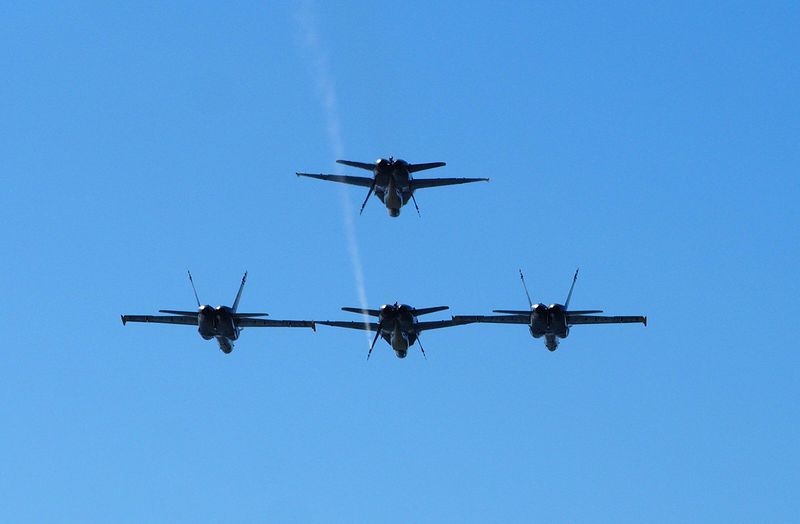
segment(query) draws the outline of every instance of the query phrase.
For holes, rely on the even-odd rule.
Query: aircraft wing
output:
[[[530,314],[526,314],[524,315],[488,315],[466,316],[455,316],[454,319],[462,323],[497,323],[520,324],[530,324]]]
[[[567,320],[568,324],[572,325],[591,324],[641,323],[643,323],[646,327],[647,321],[647,316],[604,316],[576,315],[574,316],[568,315]]]
[[[122,315],[121,317],[123,324],[130,322],[155,323],[175,324],[192,325],[198,325],[198,315],[188,316],[183,316],[169,315],[165,316],[143,315]]]
[[[340,175],[319,174],[301,173],[299,172],[295,175],[337,182],[364,187],[372,187],[373,181],[373,177],[364,177]]]
[[[414,330],[417,332],[421,332],[427,330],[463,325],[471,322],[468,320],[464,320],[464,317],[454,317],[449,320],[418,322],[414,325]]]
[[[355,321],[314,321],[318,324],[326,325],[335,327],[339,327],[355,329],[366,330],[374,332],[378,330],[378,323],[367,323]]]
[[[412,190],[433,187],[452,185],[490,180],[487,178],[433,178],[431,179],[413,179],[410,183]]]
[[[291,320],[276,320],[255,318],[243,317],[239,317],[236,322],[239,328],[262,327],[308,327],[315,330],[315,325],[313,321]]]

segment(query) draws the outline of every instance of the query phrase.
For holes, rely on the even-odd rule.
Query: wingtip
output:
[[[120,315],[121,320],[123,325],[126,325],[126,319],[124,315]]]
[[[644,317],[644,321],[643,323],[646,328],[647,324],[647,316]]]

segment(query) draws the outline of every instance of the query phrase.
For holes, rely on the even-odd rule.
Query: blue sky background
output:
[[[274,522],[787,521],[799,519],[798,323],[792,319],[798,296],[799,8],[795,2],[611,4],[378,2],[337,3],[129,4],[47,2],[0,7],[0,152],[4,182],[0,197],[4,350],[0,388],[0,520],[7,522]],[[191,267],[203,302],[231,304],[243,270],[251,271],[241,307],[277,318],[348,319],[339,307],[360,305],[350,238],[355,239],[369,306],[398,301],[421,307],[448,304],[455,315],[526,306],[516,269],[524,269],[534,299],[549,303],[564,300],[575,267],[582,267],[572,305],[649,316],[649,326],[578,326],[552,355],[521,326],[475,325],[425,333],[426,362],[415,347],[403,362],[380,342],[368,364],[366,336],[351,330],[247,330],[229,357],[188,327],[120,324],[119,316],[195,305],[184,271]],[[362,162],[392,155],[414,162],[447,161],[447,167],[423,176],[490,176],[491,183],[419,192],[420,219],[411,207],[392,220],[376,199],[358,216],[365,191],[293,176],[296,170],[333,173],[337,153]]]

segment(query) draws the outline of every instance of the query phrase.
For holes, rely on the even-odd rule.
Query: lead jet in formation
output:
[[[302,176],[332,181],[369,188],[368,193],[361,207],[361,214],[372,193],[384,203],[391,217],[397,217],[400,213],[400,208],[412,200],[418,213],[419,209],[414,194],[417,189],[482,181],[488,181],[488,178],[448,178],[414,179],[412,174],[424,170],[445,166],[446,162],[438,162],[418,164],[410,164],[404,160],[391,158],[387,159],[379,159],[374,163],[364,163],[338,159],[337,163],[373,172],[373,177],[364,177],[328,174],[295,173]]]
[[[394,350],[398,358],[405,358],[409,349],[415,342],[419,343],[422,354],[426,358],[419,336],[422,331],[448,327],[469,323],[452,319],[423,322],[418,322],[417,317],[428,314],[449,309],[449,306],[444,306],[416,309],[408,305],[395,303],[394,305],[383,305],[379,310],[343,307],[343,311],[357,313],[378,318],[378,322],[350,321],[316,321],[316,323],[331,326],[372,331],[376,332],[367,356],[368,360],[378,338],[382,337]]]
[[[521,270],[520,276],[531,310],[492,310],[503,315],[493,316],[456,316],[452,319],[462,323],[494,323],[527,324],[531,334],[534,338],[544,337],[546,348],[552,352],[558,348],[559,340],[568,337],[570,326],[585,324],[640,323],[647,324],[647,316],[596,316],[603,310],[569,310],[569,304],[578,274],[576,270],[568,295],[564,304],[552,304],[548,306],[540,303],[532,304]]]
[[[198,326],[198,331],[204,340],[216,339],[220,348],[224,353],[229,354],[233,349],[234,342],[238,339],[243,328],[256,327],[307,327],[315,329],[313,321],[281,320],[269,320],[255,317],[269,316],[267,313],[238,313],[238,307],[247,276],[247,271],[243,277],[239,290],[231,307],[221,305],[216,308],[209,305],[201,305],[190,271],[189,277],[198,307],[198,311],[158,310],[168,315],[121,315],[123,325],[130,322],[178,324]]]

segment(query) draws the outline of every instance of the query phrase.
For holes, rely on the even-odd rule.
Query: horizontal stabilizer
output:
[[[421,308],[412,310],[412,314],[415,316],[420,316],[432,313],[449,309],[449,306],[435,306],[437,307]]]
[[[374,171],[376,165],[373,163],[367,163],[359,162],[344,160],[336,160],[337,163],[348,166],[362,169],[370,171]]]
[[[380,317],[380,310],[345,307],[340,308],[344,311],[349,312],[371,316]]]
[[[531,314],[531,310],[493,310],[493,312],[498,313],[510,314],[515,315],[529,315]]]
[[[191,311],[169,310],[159,310],[160,313],[164,313],[169,314],[185,316],[196,316],[198,313],[198,311]]]
[[[600,310],[569,310],[571,311],[567,311],[567,315],[581,315],[592,314],[601,313],[604,311]]]
[[[434,162],[432,163],[410,164],[407,167],[409,173],[414,173],[425,170],[446,166],[446,162]]]
[[[269,314],[267,313],[240,313],[236,312],[235,316],[241,318],[245,318],[258,317],[269,316]]]

